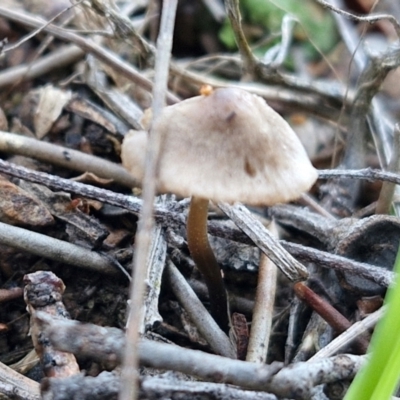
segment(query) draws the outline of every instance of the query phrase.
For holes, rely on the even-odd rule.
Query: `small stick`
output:
[[[380,180],[400,184],[400,174],[393,173],[371,168],[366,168],[362,169],[355,169],[341,170],[337,169],[325,170],[318,170],[319,179],[344,178],[358,179],[365,180]]]
[[[72,64],[84,57],[85,52],[75,45],[65,45],[67,46],[62,46],[58,49],[28,64],[20,64],[11,68],[5,69],[0,72],[0,89],[8,86],[12,86],[19,83],[45,75],[56,69],[62,68]]]
[[[133,178],[122,166],[117,164],[92,155],[86,154],[82,152],[46,142],[16,134],[0,131],[0,151],[8,153],[17,154],[33,158],[56,165],[82,172],[91,172],[102,178],[114,180],[117,183],[130,188],[138,185]]]
[[[226,203],[219,203],[218,206],[228,217],[232,219],[239,228],[254,241],[254,242],[276,265],[285,275],[289,279],[294,282],[307,279],[308,275],[307,269],[290,255],[258,220],[252,216],[252,215],[245,206],[238,204],[232,206]]]
[[[253,54],[247,41],[242,27],[241,20],[242,19],[239,6],[239,0],[225,0],[225,6],[234,34],[237,45],[243,61],[244,69],[247,74],[253,75],[257,64],[257,60]]]
[[[167,274],[172,289],[175,295],[178,299],[201,334],[206,339],[210,346],[216,353],[229,358],[236,358],[235,352],[226,334],[222,331],[203,305],[187,282],[177,268],[176,268],[170,260],[166,269]]]
[[[162,283],[162,277],[166,262],[167,252],[167,244],[165,236],[165,231],[161,225],[157,224],[153,229],[151,235],[152,235],[149,256],[146,263],[147,279],[146,277],[147,294],[144,300],[144,309],[142,321],[139,330],[142,335],[147,330],[152,328],[156,324],[162,322],[163,319],[159,312],[159,299]]]
[[[327,322],[336,332],[341,333],[351,327],[351,322],[332,306],[324,300],[302,282],[298,282],[293,287],[295,294],[307,304]],[[362,354],[366,353],[369,343],[364,338],[358,337],[355,342],[358,351]]]
[[[355,323],[349,328],[340,335],[338,336],[309,359],[308,362],[324,359],[333,355],[337,353],[342,348],[347,345],[361,335],[367,332],[377,324],[377,323],[382,317],[385,311],[386,307],[384,306],[374,312],[364,319]]]
[[[315,0],[325,8],[329,9],[352,20],[360,22],[366,22],[369,24],[373,24],[381,20],[386,19],[392,24],[396,32],[398,37],[400,38],[400,24],[394,16],[390,14],[383,14],[371,15],[363,16],[354,14],[340,9],[334,6],[323,0]]]
[[[261,253],[258,274],[258,280],[250,334],[250,338],[247,352],[246,361],[262,363],[266,363],[272,323],[273,312],[274,306],[276,289],[277,269],[274,263],[263,253]],[[272,235],[277,236],[278,232],[274,221],[272,221],[269,227]]]
[[[249,341],[249,330],[247,322],[245,315],[237,312],[233,312],[231,318],[232,332],[230,332],[230,336],[231,340],[235,340],[237,357],[240,360],[245,360],[247,352]]]
[[[139,363],[137,347],[142,316],[142,306],[145,289],[145,280],[147,275],[146,266],[150,248],[153,225],[153,206],[156,193],[156,180],[158,172],[158,160],[161,147],[161,138],[152,127],[154,123],[160,115],[165,104],[169,72],[169,65],[171,54],[177,0],[169,0],[163,2],[160,31],[157,41],[157,51],[155,69],[155,80],[153,90],[153,96],[152,109],[153,117],[150,127],[150,134],[148,146],[146,150],[146,160],[143,190],[143,203],[142,212],[139,220],[137,233],[135,239],[134,265],[130,293],[131,304],[129,314],[127,332],[127,344],[121,374],[121,389],[119,395],[119,400],[135,400],[139,397],[138,383],[138,369]]]
[[[106,258],[97,253],[73,244],[38,233],[21,228],[13,226],[0,222],[0,243],[27,252],[71,265],[110,275],[115,275],[118,273],[116,267]]]

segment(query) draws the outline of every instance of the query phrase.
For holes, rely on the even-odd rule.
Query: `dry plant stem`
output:
[[[196,376],[204,380],[222,383],[227,383],[252,390],[269,392],[285,398],[293,398],[294,392],[298,398],[307,398],[313,387],[325,383],[352,378],[364,362],[365,357],[350,355],[342,355],[312,363],[300,362],[283,369],[283,363],[259,364],[236,360],[154,341],[142,340],[139,345],[138,349],[141,365],[154,368],[177,371]],[[99,360],[120,360],[125,350],[124,334],[116,328],[107,328],[89,324],[82,324],[72,321],[50,319],[45,315],[41,314],[37,316],[49,327],[45,331],[48,335],[52,344],[60,350],[66,351]]]
[[[319,351],[312,357],[308,361],[313,361],[320,360],[338,353],[342,348],[352,342],[356,339],[361,335],[368,332],[369,330],[373,328],[383,315],[385,311],[385,306],[374,312],[364,319],[355,323],[349,328],[333,340]]]
[[[16,134],[0,131],[0,151],[7,153],[21,155],[33,158],[80,172],[91,172],[102,178],[111,179],[115,182],[126,187],[131,187],[136,186],[136,182],[132,177],[121,165],[105,160],[102,158],[83,153],[79,151]]]
[[[254,72],[257,61],[254,56],[248,44],[242,28],[241,21],[241,15],[239,5],[239,0],[225,0],[225,7],[234,33],[235,39],[237,45],[243,61],[244,69],[246,73],[252,75]]]
[[[254,217],[252,215],[246,207],[240,204],[233,206],[226,203],[219,203],[218,206],[228,217],[232,219],[235,224],[257,245],[286,276],[289,279],[294,282],[307,279],[308,275],[307,269],[290,255],[258,220]]]
[[[329,219],[335,220],[335,217],[322,207],[321,208],[320,204],[309,195],[307,194],[303,194],[300,199],[299,202],[307,206],[311,209],[323,216]]]
[[[251,327],[250,336],[246,361],[262,363],[266,362],[271,331],[276,289],[277,269],[275,265],[266,255],[261,253],[258,272],[258,279]],[[269,227],[272,235],[277,236],[278,232],[274,221],[273,220]]]
[[[40,384],[24,376],[2,363],[0,363],[0,393],[7,395],[14,399],[21,400],[37,400],[41,399],[40,392]]]
[[[383,182],[382,186],[376,206],[375,213],[378,214],[389,214],[396,186],[395,184],[387,182]],[[400,126],[396,123],[394,130],[392,153],[390,162],[388,166],[388,171],[395,173],[400,173]]]
[[[188,246],[192,257],[197,267],[202,274],[208,289],[211,309],[211,313],[222,330],[227,333],[229,329],[229,324],[226,292],[222,277],[220,268],[208,241],[207,226],[208,208],[209,200],[194,196],[192,196],[187,222],[187,236]]]
[[[226,399],[235,400],[278,400],[275,395],[267,393],[242,390],[230,385],[215,383],[196,381],[176,380],[171,380],[160,377],[146,377],[141,384],[141,388],[147,398],[161,399],[167,396],[172,399],[177,398],[212,400],[222,400]]]
[[[172,290],[196,326],[200,333],[206,340],[215,353],[230,358],[236,358],[236,355],[227,335],[223,332],[201,302],[183,276],[172,262],[170,261],[167,266],[166,271]]]
[[[59,69],[65,67],[74,63],[80,59],[85,55],[85,52],[75,45],[62,46],[62,47],[48,55],[42,57],[28,64],[19,65],[2,71],[0,73],[0,88],[2,88],[45,75],[56,69]]]
[[[283,247],[293,255],[304,262],[308,262],[315,263],[324,268],[328,268],[348,273],[355,274],[372,281],[384,287],[386,287],[392,283],[393,283],[395,275],[393,272],[377,266],[360,262],[353,261],[345,257],[335,255],[315,249],[284,241],[279,241]]]
[[[92,41],[86,39],[81,36],[64,29],[58,27],[52,24],[45,26],[46,21],[39,19],[32,15],[25,12],[18,11],[14,11],[8,8],[0,7],[0,16],[4,17],[15,22],[23,24],[30,27],[37,28],[44,26],[43,31],[51,34],[57,38],[63,40],[73,43],[84,51],[92,54],[101,61],[113,68],[115,72],[120,74],[130,80],[134,82],[143,88],[149,91],[153,89],[153,83],[142,75],[130,65],[125,62],[115,54],[101,46],[97,45]],[[174,95],[168,92],[167,99],[170,104],[175,103],[180,100]]]
[[[287,333],[287,338],[285,344],[285,349],[284,362],[287,366],[294,358],[295,352],[298,348],[298,340],[296,340],[298,336],[298,316],[302,309],[303,305],[301,301],[296,297],[294,297],[291,302],[289,310],[289,315]]]
[[[379,170],[377,169],[366,168],[362,169],[351,170],[353,169],[345,170],[318,170],[319,179],[344,178],[358,179],[365,180],[371,180],[369,181],[379,180],[400,184],[400,174]]]
[[[278,52],[275,51],[273,46],[272,56],[268,54],[271,52],[267,51],[263,58],[264,63],[268,65],[270,69],[275,69],[282,66],[285,60],[288,56],[292,42],[294,34],[294,28],[297,21],[295,18],[290,15],[285,15],[282,20],[281,29],[281,40]]]
[[[267,393],[245,390],[223,384],[197,381],[189,381],[175,377],[170,377],[166,378],[161,374],[153,376],[146,376],[142,378],[140,386],[142,399],[191,399],[214,400],[277,400],[277,396]],[[54,400],[76,399],[83,400],[93,400],[93,388],[96,387],[96,400],[107,400],[114,399],[117,394],[120,380],[119,375],[114,372],[104,371],[95,377],[79,375],[65,379],[45,379],[42,385],[45,389],[42,389],[43,400],[49,399]]]
[[[169,70],[169,65],[171,53],[177,0],[168,0],[163,2],[160,30],[157,41],[157,51],[155,67],[155,78],[152,107],[153,118],[150,127],[150,134],[148,146],[146,150],[146,162],[143,189],[143,205],[135,241],[134,264],[130,294],[131,303],[130,307],[127,331],[127,343],[124,360],[121,372],[121,389],[119,395],[119,400],[136,400],[138,396],[138,366],[139,362],[137,349],[140,327],[142,323],[143,313],[142,307],[145,290],[145,281],[147,274],[146,268],[151,242],[151,234],[153,227],[153,205],[156,192],[156,186],[158,159],[161,147],[161,139],[151,127],[159,116],[165,104]]]
[[[387,14],[370,15],[364,16],[356,15],[337,8],[333,6],[327,2],[323,0],[315,0],[324,7],[329,9],[352,20],[362,22],[366,22],[370,24],[373,24],[381,20],[385,19],[391,22],[399,38],[400,38],[400,24],[393,15]]]
[[[299,282],[294,285],[293,288],[296,295],[307,304],[325,320],[337,333],[341,333],[351,327],[352,323],[332,306],[315,293],[303,283]],[[366,352],[369,343],[365,339],[360,337],[356,341],[357,350],[363,354]]]
[[[52,238],[42,234],[34,232],[21,228],[13,226],[0,222],[0,243],[5,245],[43,257],[74,266],[91,270],[99,273],[103,273],[109,275],[116,275],[118,272],[117,268],[106,258],[97,253],[67,242]]]
[[[144,301],[144,315],[142,319],[142,324],[139,329],[140,333],[143,333],[147,330],[152,328],[156,324],[163,321],[158,309],[159,299],[161,288],[162,277],[166,261],[167,253],[167,244],[165,236],[165,231],[159,223],[153,229],[152,233],[151,246],[148,259],[146,265],[147,277],[146,281],[147,291]]]
[[[363,47],[364,46],[360,46],[360,33],[356,26],[351,22],[337,13],[332,13],[337,25],[338,31],[345,45],[351,54],[354,65],[359,72],[363,70],[367,62],[368,57]],[[329,0],[331,6],[339,9],[345,7],[344,0]]]

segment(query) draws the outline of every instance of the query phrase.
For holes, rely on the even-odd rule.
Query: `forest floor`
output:
[[[395,123],[400,114],[399,37],[400,6],[382,0],[373,11],[369,0],[329,2],[365,17],[351,18],[322,6],[323,1],[304,0],[300,10],[293,1],[284,1],[280,9],[272,2],[242,1],[240,10],[235,0],[179,1],[154,1],[88,1],[2,0],[0,10],[0,396],[16,399],[153,399],[342,399],[365,357],[374,326],[381,316],[386,288],[392,283],[400,233],[398,197],[400,130]],[[224,87],[232,105],[236,90],[260,96],[291,125],[317,172],[307,191],[286,204],[256,201],[252,185],[245,200],[212,199],[208,209],[208,236],[223,278],[222,291],[212,289],[198,268],[186,225],[191,201],[182,193],[157,194],[153,207],[153,190],[157,190],[155,166],[159,156],[156,135],[151,136],[149,148],[134,149],[147,166],[145,178],[132,175],[122,166],[121,151],[127,132],[142,131],[163,115],[164,102],[169,106],[201,94],[210,99]],[[244,138],[235,153],[223,155],[228,145],[209,145],[210,157],[216,176],[227,169],[227,182],[242,175],[229,167],[245,152],[251,161],[244,168],[250,177],[257,173],[257,140]],[[189,166],[177,164],[173,174],[182,174],[182,182],[193,169],[200,177],[213,167],[207,167],[201,141],[213,136],[207,131],[201,139],[176,139],[176,143],[199,142]],[[300,167],[281,182],[278,198],[288,198],[309,167]],[[268,153],[272,183],[281,179],[274,166],[283,162],[288,147],[277,145]],[[201,106],[185,128],[190,133],[224,111],[215,108],[210,115]],[[228,123],[245,108],[243,99],[227,118]],[[180,126],[175,115],[167,124],[172,131]],[[175,159],[190,158],[183,149]],[[272,138],[281,135],[271,124]]]

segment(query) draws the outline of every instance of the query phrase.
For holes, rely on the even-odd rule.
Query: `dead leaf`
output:
[[[96,123],[104,128],[111,133],[116,134],[117,130],[115,126],[107,117],[104,112],[100,107],[95,105],[84,99],[75,98],[69,102],[67,107],[69,111],[73,112],[80,116]]]
[[[37,139],[41,139],[48,133],[55,122],[60,116],[65,106],[71,100],[71,92],[58,89],[51,85],[48,85],[40,89],[39,97],[39,103],[34,116],[34,125]]]
[[[54,220],[48,209],[39,199],[12,183],[3,178],[0,181],[0,221],[13,225],[26,226],[46,226],[52,224]]]

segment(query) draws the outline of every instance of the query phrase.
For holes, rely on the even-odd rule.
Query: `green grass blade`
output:
[[[398,384],[400,368],[400,335],[399,335],[394,349],[385,368],[381,373],[381,377],[373,393],[372,392],[371,400],[390,399]]]
[[[370,358],[366,365],[360,371],[355,378],[346,395],[344,400],[385,400],[390,399],[392,392],[396,386],[400,375],[400,368],[396,369],[397,357],[400,357],[400,342],[399,338],[400,330],[400,320],[399,316],[400,304],[400,286],[398,277],[400,270],[400,258],[398,252],[395,265],[395,272],[397,273],[396,284],[390,287],[387,292],[385,299],[387,306],[387,310],[381,321],[377,325],[372,338],[369,350],[371,353]]]

